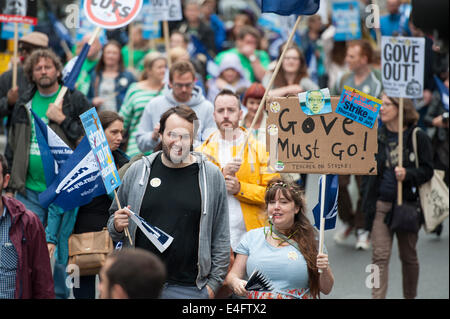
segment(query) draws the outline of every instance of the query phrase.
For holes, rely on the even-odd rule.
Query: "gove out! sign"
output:
[[[143,4],[143,0],[85,0],[84,10],[87,17],[93,24],[106,29],[114,29],[122,27],[130,23],[139,13]]]

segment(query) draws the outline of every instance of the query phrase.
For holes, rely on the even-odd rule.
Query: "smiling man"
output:
[[[161,258],[167,269],[167,281],[160,297],[170,299],[187,298],[202,299],[213,298],[224,279],[229,265],[229,236],[228,207],[225,182],[218,168],[209,162],[199,154],[191,151],[196,132],[194,124],[197,119],[196,113],[187,106],[179,106],[168,109],[161,117],[158,130],[161,142],[154,153],[141,159],[130,166],[126,172],[118,192],[119,200],[151,225],[157,227],[174,238],[169,247],[162,253],[153,245],[141,230],[137,228],[135,223],[129,223],[130,213],[124,209],[119,210],[115,201],[110,209],[111,216],[107,225],[113,241],[123,240],[125,246],[130,244],[124,237],[124,229],[128,225],[134,246],[150,251]]]

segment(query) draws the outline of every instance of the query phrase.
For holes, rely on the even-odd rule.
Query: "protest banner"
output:
[[[80,115],[80,118],[90,145],[97,163],[107,194],[114,192],[116,201],[118,206],[121,210],[121,206],[117,196],[116,188],[120,186],[121,182],[111,151],[98,115],[94,107]],[[128,228],[126,228],[125,231],[127,236],[132,244]]]
[[[334,37],[334,41],[344,41],[361,39],[362,35],[361,31],[361,27],[359,5],[358,1],[341,1],[337,2],[333,2],[332,7],[332,23],[336,29]]]
[[[420,98],[423,96],[424,64],[425,39],[414,37],[387,37],[383,36],[382,39],[381,57],[382,65],[382,79],[384,90],[387,96],[391,97],[408,98]]]
[[[4,22],[23,23],[27,24],[36,25],[37,23],[37,0],[0,0],[0,22]]]
[[[267,102],[268,118],[266,126],[267,146],[270,156],[270,164],[271,168],[281,173],[289,172],[321,174],[338,174],[377,175],[377,167],[375,156],[377,152],[377,121],[372,129],[360,124],[335,112],[340,97],[331,96],[332,113],[308,116],[302,111],[298,97],[278,98],[270,98]]]
[[[147,10],[147,14],[152,17],[154,21],[163,21],[163,31],[165,44],[165,48],[167,53],[168,65],[169,69],[171,66],[171,61],[169,53],[170,46],[169,41],[169,30],[168,21],[179,21],[183,19],[181,1],[179,0],[147,0],[149,3]]]
[[[14,90],[17,86],[17,71],[18,49],[18,40],[19,36],[18,23],[23,23],[27,24],[36,25],[37,23],[37,0],[0,0],[0,22],[14,22],[14,49],[12,61],[13,62],[12,87]]]
[[[401,169],[403,162],[403,133],[403,103],[403,98],[409,98],[414,99],[423,97],[425,39],[416,37],[382,37],[382,46],[381,50],[382,54],[382,80],[385,92],[387,96],[400,98],[399,103],[399,112],[398,121],[399,125],[398,144],[398,165]],[[398,180],[397,199],[397,205],[402,205],[402,182]]]
[[[0,38],[5,40],[14,39],[14,33],[15,23],[2,23],[2,29],[1,33]],[[20,38],[25,35],[30,33],[34,31],[34,26],[29,24],[24,24],[22,23],[18,25],[18,37]]]
[[[341,96],[340,100],[336,109],[336,113],[340,114],[348,118],[366,126],[372,128],[377,120],[379,111],[381,107],[382,101],[356,89],[344,85],[344,89]]]
[[[82,66],[90,47],[103,28],[108,29],[114,29],[122,27],[128,24],[136,18],[142,7],[143,0],[119,0],[115,1],[111,0],[84,0],[84,12],[87,19],[92,23],[97,26],[88,43],[83,47],[82,52],[87,54],[80,54],[77,62],[70,73],[74,73],[71,75],[66,76],[76,82]],[[62,102],[65,94],[69,88],[67,85],[63,85],[56,99],[55,104],[59,106]]]

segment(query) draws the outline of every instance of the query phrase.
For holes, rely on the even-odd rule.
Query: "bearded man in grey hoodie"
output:
[[[161,253],[134,223],[129,222],[130,214],[126,209],[119,209],[115,200],[110,209],[110,217],[108,223],[108,229],[112,239],[117,242],[122,241],[126,247],[131,243],[125,239],[125,227],[129,227],[133,245],[156,254],[165,264],[167,271],[167,280],[161,295],[162,299],[177,299],[181,298],[196,299],[214,298],[216,292],[220,288],[227,273],[230,257],[230,242],[227,194],[224,178],[219,168],[207,160],[199,153],[191,152],[195,129],[194,124],[197,119],[195,112],[187,106],[177,106],[170,109],[161,116],[159,135],[161,142],[154,153],[135,162],[126,172],[118,192],[119,202],[137,214],[151,225],[160,229],[174,238],[167,249]]]
[[[213,116],[214,108],[212,104],[203,95],[201,88],[195,85],[195,70],[192,64],[186,61],[181,61],[172,65],[169,72],[169,84],[162,95],[151,100],[146,106],[140,120],[136,137],[137,145],[141,152],[145,153],[153,150],[159,144],[159,121],[162,114],[172,107],[179,105],[186,105],[192,109],[196,114],[198,118],[198,133],[194,143],[194,147],[198,146],[209,137],[209,135],[217,129]]]

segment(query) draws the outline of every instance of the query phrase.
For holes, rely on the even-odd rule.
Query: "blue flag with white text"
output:
[[[337,218],[338,206],[338,196],[339,190],[338,175],[333,175],[329,174],[331,175],[326,175],[326,183],[325,194],[324,211],[323,215],[325,222],[324,230],[327,230],[335,228]],[[319,181],[319,200],[317,205],[313,208],[313,212],[315,224],[314,226],[320,230],[320,215],[321,203],[322,199],[321,192],[323,179],[322,175]]]
[[[272,12],[281,15],[287,16],[292,14],[303,15],[312,15],[316,13],[319,9],[320,4],[320,0],[267,0],[262,0],[261,8],[262,12]]]
[[[59,173],[51,184],[47,189],[39,195],[39,202],[44,207],[48,207],[52,202],[65,210],[70,210],[87,204],[95,197],[105,194],[106,192],[97,163],[87,138],[85,136],[73,153],[60,168]]]
[[[44,172],[47,188],[52,183],[58,173],[61,166],[74,151],[68,146],[65,143],[51,128],[47,126],[39,116],[35,112],[31,110],[31,113],[34,119],[36,136],[43,165]]]

